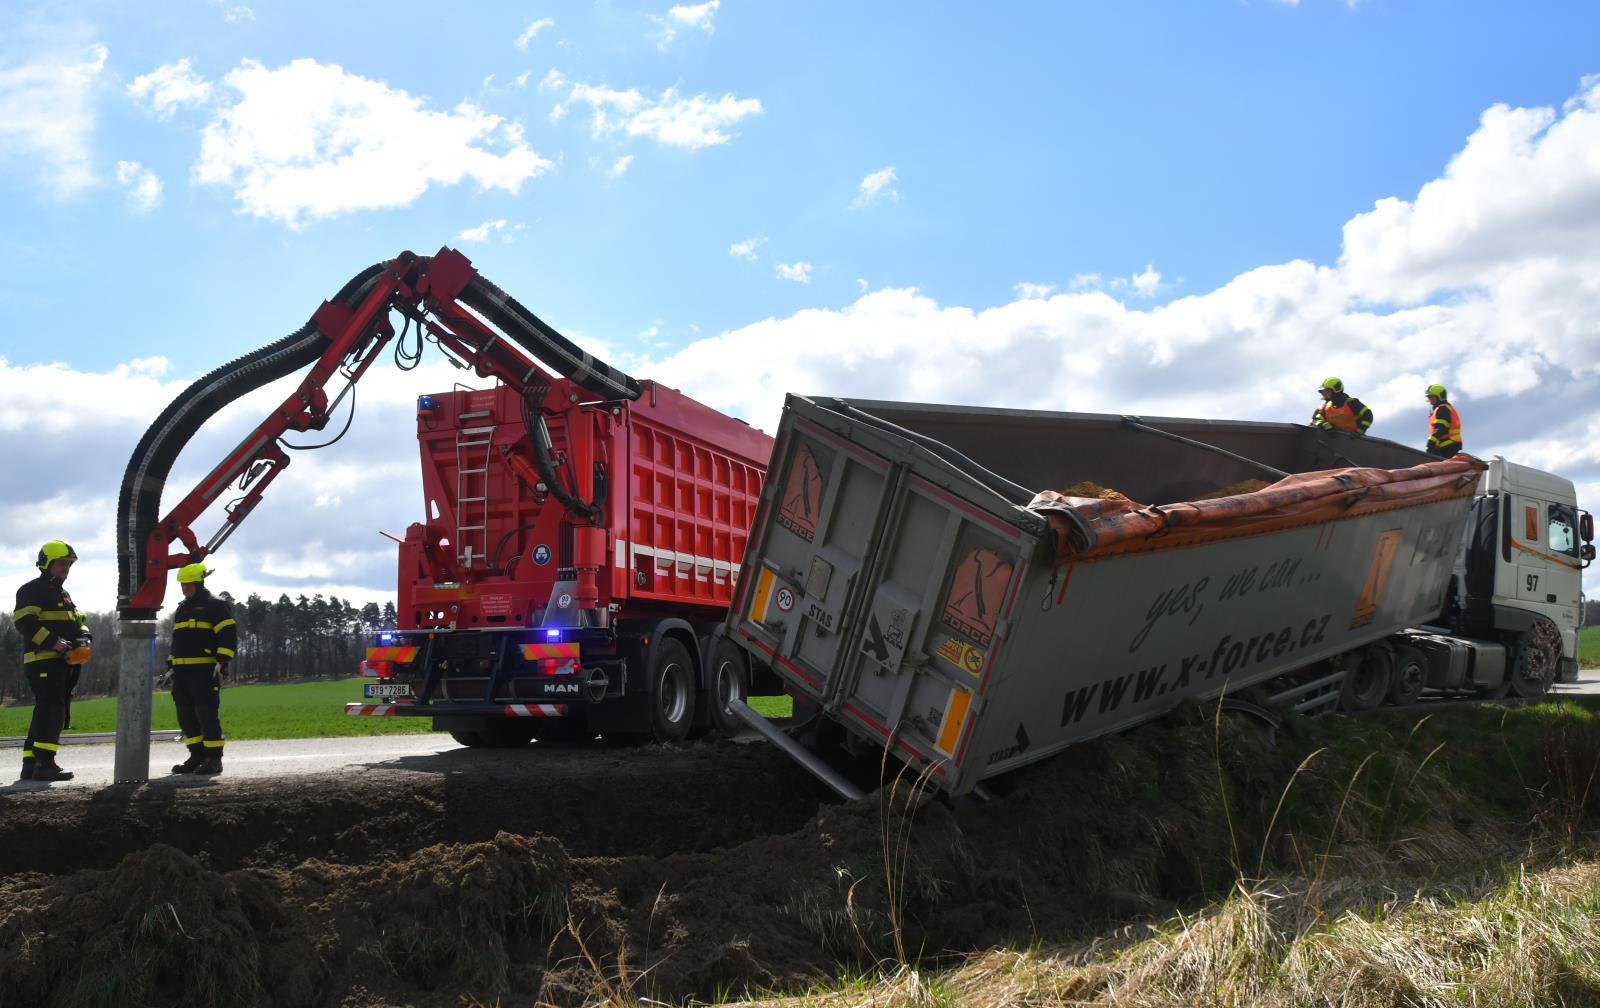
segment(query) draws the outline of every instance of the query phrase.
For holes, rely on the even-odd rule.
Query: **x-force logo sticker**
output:
[[[809,542],[814,540],[819,514],[824,480],[822,472],[809,443],[800,442],[792,458],[780,496],[780,506],[777,518],[779,524]]]
[[[982,648],[991,644],[1003,596],[1015,566],[992,549],[975,547],[956,568],[949,587],[942,619],[948,626],[971,638]]]

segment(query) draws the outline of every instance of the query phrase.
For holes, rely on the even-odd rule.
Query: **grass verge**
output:
[[[224,686],[221,715],[225,735],[231,740],[319,738],[383,735],[422,734],[432,731],[430,717],[351,717],[344,714],[344,703],[361,701],[361,677],[336,680],[294,683]],[[117,698],[107,697],[74,701],[70,733],[115,732]],[[0,736],[25,736],[32,714],[32,705],[0,708]],[[176,730],[178,726],[170,694],[161,690],[155,694],[152,713],[152,730]],[[789,697],[751,697],[751,706],[765,717],[784,717],[790,714]]]
[[[1581,668],[1600,668],[1600,626],[1580,628],[1579,635],[1579,662]]]

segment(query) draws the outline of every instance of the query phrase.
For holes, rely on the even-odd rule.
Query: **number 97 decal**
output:
[[[1531,592],[1537,591],[1537,588],[1539,576],[1535,574],[1528,574],[1526,577],[1526,591]]]

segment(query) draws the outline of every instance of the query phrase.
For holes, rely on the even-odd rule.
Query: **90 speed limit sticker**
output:
[[[775,595],[775,604],[781,612],[787,613],[793,610],[796,600],[794,590],[786,585],[779,588]]]

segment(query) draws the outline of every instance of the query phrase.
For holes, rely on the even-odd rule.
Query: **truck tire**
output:
[[[1393,652],[1386,647],[1373,645],[1359,650],[1347,659],[1346,673],[1340,697],[1340,709],[1348,713],[1362,713],[1375,709],[1389,696],[1394,660]]]
[[[1518,637],[1507,674],[1511,690],[1519,698],[1534,699],[1547,693],[1557,674],[1562,646],[1560,632],[1551,621],[1541,619],[1527,632]]]
[[[672,638],[662,638],[657,641],[649,672],[648,689],[649,729],[655,741],[665,743],[682,741],[687,735],[694,719],[696,688],[696,679],[692,659],[683,644]]]
[[[475,730],[457,729],[450,729],[449,734],[458,744],[468,747],[483,747],[488,744],[481,732]]]
[[[711,671],[706,692],[711,726],[714,732],[724,737],[731,737],[743,729],[743,723],[727,705],[732,700],[746,701],[749,690],[749,674],[746,656],[743,650],[727,638],[720,638],[712,650]]]
[[[1427,675],[1426,660],[1418,649],[1407,645],[1399,645],[1394,648],[1394,663],[1389,696],[1390,702],[1397,706],[1409,706],[1419,700],[1426,685]]]

